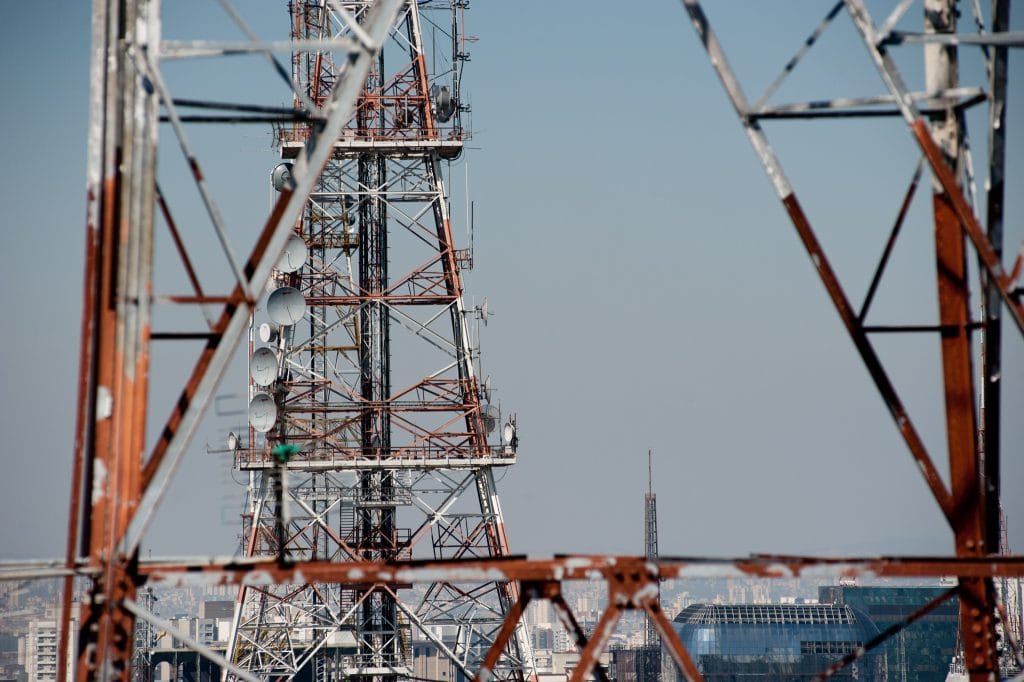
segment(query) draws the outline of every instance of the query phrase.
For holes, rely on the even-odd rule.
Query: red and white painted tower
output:
[[[480,381],[470,326],[477,311],[467,307],[461,272],[472,263],[471,252],[456,248],[446,177],[461,158],[467,133],[463,125],[462,68],[468,57],[463,29],[465,1],[404,3],[360,95],[355,114],[333,144],[333,153],[312,192],[252,326],[250,366],[250,431],[247,446],[238,449],[237,466],[250,475],[244,532],[246,556],[277,555],[282,561],[494,558],[510,554],[493,471],[516,462],[515,418],[503,416],[491,399],[489,382]],[[312,664],[315,679],[392,679],[413,675],[412,640],[427,640],[462,673],[472,678],[515,598],[515,586],[506,582],[463,584],[439,582],[416,594],[397,582],[368,586],[301,584],[243,588],[229,654],[230,661],[264,678],[288,678]],[[311,118],[276,130],[282,161],[270,178],[277,192],[291,191],[290,161],[316,132],[316,116],[332,90],[339,65],[322,44],[343,35],[361,41],[357,23],[371,2],[295,1],[288,3],[293,37],[292,78],[300,86],[296,106]],[[512,638],[502,676],[519,679],[532,667],[525,637]]]

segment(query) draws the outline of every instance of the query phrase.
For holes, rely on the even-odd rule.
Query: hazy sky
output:
[[[494,315],[482,336],[483,363],[505,411],[519,413],[520,463],[498,479],[513,551],[641,553],[647,449],[653,449],[663,555],[744,554],[751,552],[945,553],[953,547],[938,511],[745,138],[679,2],[473,2],[466,30],[477,37],[464,81],[472,104],[473,150],[467,156],[476,217],[475,270],[467,275],[470,304],[487,296]],[[1,295],[6,324],[0,368],[7,474],[0,478],[0,508],[9,520],[0,536],[0,558],[59,556],[63,552],[71,462],[81,307],[89,46],[89,3],[65,2],[45,18],[27,3],[0,3],[0,122],[4,132],[1,249],[5,263]],[[767,133],[856,306],[860,302],[918,157],[909,134],[899,119],[767,124]],[[246,388],[237,375],[221,388],[221,416],[206,421],[147,545],[160,553],[224,553],[233,549],[244,490],[220,455],[206,453],[205,443],[218,447]],[[822,2],[707,3],[707,12],[752,100],[825,14]],[[190,132],[241,253],[245,253],[269,203],[267,175],[275,160],[266,126]],[[876,324],[935,322],[928,192],[921,191],[870,318]],[[844,14],[773,101],[882,94],[883,87]],[[936,338],[890,336],[876,343],[938,465],[946,470]],[[1024,421],[1024,342],[1012,328],[1006,336],[1003,479],[1013,548],[1024,550]],[[175,96],[286,104],[288,96],[263,61],[167,66]],[[1006,249],[1014,251],[1024,238],[1023,61],[1018,51],[1010,63]],[[165,35],[176,38],[236,37],[212,0],[166,1]],[[191,239],[210,240],[173,145],[161,147],[161,179]],[[151,429],[161,425],[190,360],[186,350],[160,348],[155,358]],[[287,36],[286,2],[235,2],[264,38]],[[919,88],[920,49],[903,47],[898,54],[912,88]],[[975,114],[971,122],[979,175],[984,167],[984,126]],[[170,259],[158,255],[158,284],[181,281]],[[964,84],[977,84],[977,58],[964,49]],[[459,162],[451,184],[463,187],[465,163]],[[1012,27],[1024,29],[1024,13],[1018,5]]]

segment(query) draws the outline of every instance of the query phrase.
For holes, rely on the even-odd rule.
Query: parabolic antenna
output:
[[[437,119],[443,123],[450,120],[455,111],[455,104],[451,96],[450,88],[447,86],[442,86],[434,91],[434,108]]]
[[[505,444],[511,445],[515,437],[516,432],[515,428],[511,422],[507,422],[503,429],[503,439]]]
[[[485,380],[483,386],[483,399],[488,402],[490,401],[491,397],[491,387],[492,379],[490,375],[488,375]]]
[[[274,351],[266,347],[261,347],[254,352],[250,360],[250,374],[254,382],[260,386],[268,386],[274,383],[278,377],[279,367]]]
[[[276,269],[282,272],[289,273],[297,271],[306,263],[308,256],[308,249],[305,241],[297,235],[291,235],[288,240],[283,253],[276,265]]]
[[[290,190],[294,188],[295,184],[292,174],[292,163],[280,163],[273,170],[271,176],[272,185],[276,191],[280,192],[286,189]]]
[[[268,323],[261,323],[258,329],[257,335],[261,342],[266,343],[274,343],[277,339],[277,331],[273,326]]]
[[[235,451],[238,446],[238,439],[237,435],[233,432],[229,432],[227,440],[227,446],[229,451]]]
[[[481,415],[483,419],[485,431],[489,433],[493,432],[498,422],[500,415],[498,408],[494,405],[486,404],[481,407]]]
[[[268,298],[266,309],[268,315],[272,321],[279,325],[290,326],[302,319],[306,308],[304,296],[296,288],[286,286],[279,288],[272,292]]]
[[[257,393],[250,402],[249,407],[249,421],[252,426],[257,432],[264,433],[269,432],[275,425],[277,418],[277,407],[272,396],[265,393]]]

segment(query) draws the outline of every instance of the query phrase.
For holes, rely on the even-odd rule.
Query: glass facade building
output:
[[[833,663],[860,647],[878,633],[878,629],[864,614],[849,606],[832,604],[692,604],[675,618],[674,626],[697,666],[707,680],[727,681],[764,679],[784,682],[810,680]],[[882,651],[868,653],[830,678],[878,682],[886,679],[886,659]]]
[[[944,682],[956,647],[959,603],[958,599],[951,598],[888,640],[885,645],[889,682]],[[948,590],[944,587],[887,587],[825,586],[819,588],[819,601],[848,606],[866,614],[882,630],[902,621],[919,608]]]

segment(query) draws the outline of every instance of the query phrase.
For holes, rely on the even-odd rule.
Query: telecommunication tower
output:
[[[645,519],[645,558],[650,562],[656,562],[658,558],[657,520],[656,495],[653,491],[652,462],[652,452],[648,450],[648,490],[644,497]],[[653,682],[660,679],[661,663],[661,639],[654,621],[649,614],[645,614],[645,632],[643,656],[643,670],[644,682]],[[660,583],[657,600],[660,604]]]
[[[1022,586],[1020,577],[1001,576],[996,582],[996,588],[1000,603],[1004,608],[1004,612],[1001,616],[1004,638],[1008,636],[1009,644],[1002,649],[1002,656],[1008,669],[1018,662],[1012,660],[1014,643],[1024,642],[1024,613],[1022,613]],[[1003,556],[1011,556],[1005,511],[1000,507],[1000,527],[999,554]]]
[[[463,124],[462,67],[469,58],[462,26],[467,2],[409,2],[403,4],[358,99],[356,113],[333,144],[332,156],[318,180],[275,271],[265,305],[254,318],[250,335],[249,442],[234,445],[239,468],[250,475],[242,534],[246,556],[278,556],[281,560],[396,561],[415,559],[485,559],[510,554],[493,472],[516,462],[517,441],[515,416],[504,419],[491,399],[490,381],[480,381],[460,271],[471,264],[471,252],[456,248],[444,171],[462,154],[467,132]],[[242,588],[228,659],[263,678],[290,678],[310,664],[315,679],[389,680],[413,675],[412,636],[428,639],[464,676],[473,677],[517,597],[515,584],[436,582],[417,595],[397,581],[367,585],[298,584]],[[295,108],[314,114],[329,95],[341,65],[317,44],[344,34],[360,41],[358,22],[372,3],[296,0],[288,3],[293,42],[292,77],[300,86]],[[287,193],[292,185],[290,161],[309,140],[312,125],[300,122],[275,129],[282,160],[270,175],[274,191]],[[518,680],[532,666],[525,636],[511,638],[499,676]],[[486,308],[475,312],[486,322]]]

